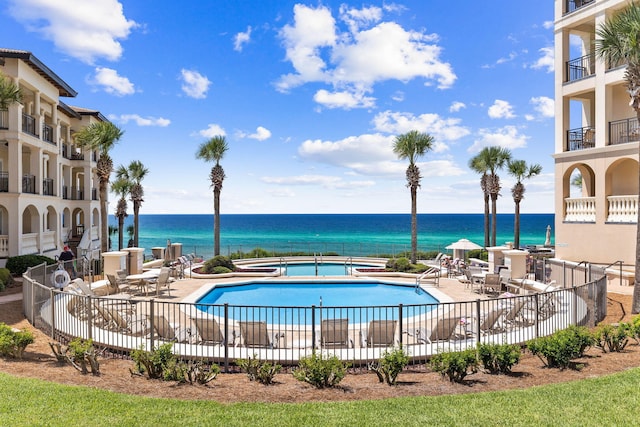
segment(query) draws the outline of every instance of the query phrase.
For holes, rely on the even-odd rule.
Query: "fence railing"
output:
[[[407,305],[331,307],[316,305],[302,307],[207,304],[150,299],[104,298],[55,289],[53,277],[58,265],[33,267],[23,277],[23,311],[32,324],[60,342],[67,342],[76,337],[93,340],[95,345],[114,352],[127,354],[132,350],[140,348],[150,350],[165,342],[173,343],[173,352],[183,359],[209,359],[230,370],[238,358],[254,357],[287,365],[295,365],[300,358],[316,352],[332,354],[358,368],[366,368],[369,363],[380,358],[386,349],[402,345],[408,352],[413,364],[424,364],[431,355],[444,351],[457,351],[474,347],[479,343],[523,343],[536,337],[549,335],[570,325],[593,326],[606,315],[606,278],[603,271],[585,265],[545,264],[542,268],[543,273],[553,280],[565,279],[566,287],[558,286],[549,291],[481,300]],[[408,290],[413,292],[414,284],[407,283]],[[583,273],[585,278],[596,277],[582,282]]]

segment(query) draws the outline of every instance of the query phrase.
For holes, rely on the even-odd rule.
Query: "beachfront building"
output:
[[[556,256],[561,259],[606,264],[621,261],[628,265],[635,265],[635,255],[638,201],[638,161],[640,130],[635,111],[629,104],[630,99],[624,77],[626,64],[608,64],[597,58],[594,52],[594,42],[597,30],[609,17],[628,5],[628,0],[555,0],[555,234]]]
[[[0,72],[20,88],[23,102],[11,104],[6,110],[0,111],[0,261],[12,256],[28,254],[42,254],[52,257],[59,254],[65,244],[69,244],[75,252],[92,251],[100,247],[100,221],[96,169],[97,152],[79,150],[73,143],[73,133],[93,122],[107,120],[99,112],[70,106],[60,99],[74,97],[78,93],[30,52],[18,50],[0,49]]]

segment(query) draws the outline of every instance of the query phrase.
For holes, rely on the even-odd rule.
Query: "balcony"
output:
[[[9,117],[8,110],[0,110],[0,129],[6,130],[9,129]]]
[[[91,191],[91,200],[96,201],[98,200],[98,189],[96,188],[92,188]]]
[[[565,215],[564,222],[595,222],[596,218],[595,197],[584,197],[582,198],[565,198]]]
[[[607,222],[618,223],[637,223],[638,205],[638,195],[616,195],[616,196],[607,196],[608,206],[608,211]]]
[[[53,127],[49,125],[43,123],[42,136],[43,141],[45,141],[55,145]]]
[[[596,0],[566,0],[565,9],[567,14],[575,11],[581,8],[594,2]]]
[[[635,117],[626,119],[609,122],[609,133],[610,139],[609,144],[613,145],[631,142],[640,141],[640,127],[638,124],[638,119]]]
[[[595,146],[595,129],[591,127],[583,127],[579,128],[573,129],[567,131],[567,147],[566,151],[574,151],[592,148]]]
[[[70,196],[71,200],[84,200],[84,192],[83,188],[73,187],[72,187]]]
[[[24,174],[22,180],[22,192],[25,193],[36,194],[36,184],[35,177],[34,175]]]
[[[54,196],[54,180],[50,178],[47,178],[43,180],[43,184],[42,193],[44,195],[50,196]]]
[[[9,175],[7,171],[4,171],[0,172],[0,192],[8,192]]]
[[[68,188],[67,186],[63,186],[62,189],[62,197],[64,200],[68,200],[69,198],[68,192]]]
[[[591,76],[595,74],[595,55],[594,53],[570,60],[566,62],[566,70],[565,82],[570,82],[582,79]]]
[[[38,137],[36,133],[36,122],[35,118],[27,114],[22,113],[22,131],[25,133]]]

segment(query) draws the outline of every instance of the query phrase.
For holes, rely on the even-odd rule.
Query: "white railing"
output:
[[[9,236],[7,235],[0,235],[0,257],[8,257],[9,255]]]
[[[638,206],[638,195],[620,195],[616,196],[607,196],[608,204],[608,211],[607,222],[622,222],[626,223],[633,222],[633,223],[637,222]]]
[[[21,254],[34,254],[39,253],[38,237],[38,233],[26,233],[22,235],[22,243]]]
[[[564,220],[566,222],[595,222],[596,218],[596,204],[595,197],[584,197],[582,198],[565,198],[566,213]]]

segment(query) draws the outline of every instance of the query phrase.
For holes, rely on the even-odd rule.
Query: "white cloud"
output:
[[[462,102],[456,101],[454,102],[453,102],[449,108],[449,111],[452,112],[458,112],[463,109],[466,108],[466,104]]]
[[[136,21],[129,20],[124,16],[122,4],[116,0],[87,1],[83,0],[10,0],[9,12],[12,17],[24,24],[27,30],[39,33],[46,39],[52,41],[57,49],[88,64],[93,64],[96,59],[102,58],[112,61],[118,60],[122,56],[123,49],[119,41],[127,38],[132,30],[137,27]]]
[[[267,129],[261,126],[258,126],[255,133],[247,135],[247,138],[255,139],[259,141],[263,141],[271,137],[271,132]]]
[[[497,99],[499,100],[495,100],[493,105],[489,107],[488,112],[489,117],[493,119],[500,119],[498,118],[510,119],[516,117],[513,113],[513,108],[508,101],[501,100]]]
[[[241,52],[243,48],[243,46],[249,42],[250,41],[252,29],[249,25],[246,32],[238,32],[234,38],[234,50]]]
[[[201,75],[199,72],[191,70],[181,69],[181,78],[183,82],[182,87],[183,92],[188,96],[197,99],[201,99],[205,98],[208,90],[211,83],[206,76]]]
[[[404,101],[405,97],[405,96],[404,92],[400,91],[396,91],[391,97],[391,99],[397,102],[401,102]]]
[[[535,63],[531,65],[531,68],[536,69],[546,69],[546,73],[553,73],[555,68],[554,67],[554,47],[546,47],[539,49],[541,56]]]
[[[207,128],[202,130],[198,131],[198,135],[202,136],[206,138],[211,138],[217,136],[226,136],[226,132],[225,131],[220,125],[216,124],[209,124]]]
[[[512,52],[506,57],[499,58],[496,62],[498,64],[500,64],[513,61],[517,56],[517,53],[513,52]]]
[[[467,151],[470,153],[476,153],[482,150],[482,148],[492,146],[497,146],[509,149],[524,148],[529,137],[521,134],[515,126],[505,126],[505,127],[492,131],[488,129],[479,129],[479,137]]]
[[[121,123],[125,124],[131,121],[135,122],[139,126],[151,126],[166,127],[172,122],[168,119],[163,118],[147,117],[142,117],[137,114],[126,114],[122,115],[109,115],[109,119],[112,121],[117,121]]]
[[[94,77],[88,83],[101,86],[105,92],[119,96],[130,95],[136,92],[134,86],[126,77],[119,76],[116,70],[111,69],[109,68],[100,67],[96,68]]]
[[[539,113],[541,117],[547,118],[551,118],[555,116],[555,104],[553,99],[543,96],[538,97],[532,97],[529,102],[534,105],[534,110]]]
[[[416,31],[407,31],[395,22],[380,22],[383,10],[375,7],[359,9],[349,9],[343,5],[340,10],[340,16],[349,29],[341,31],[329,9],[323,6],[314,8],[298,4],[294,7],[294,23],[283,27],[280,32],[286,52],[286,58],[294,68],[295,72],[281,76],[275,85],[279,91],[285,92],[309,82],[323,83],[332,86],[331,90],[324,89],[317,91],[314,100],[332,108],[369,108],[376,99],[372,97],[365,97],[364,93],[371,93],[376,83],[389,80],[409,81],[416,78],[423,78],[426,86],[435,82],[439,88],[449,88],[457,78],[450,65],[440,60],[441,48],[437,44],[438,36]]]
[[[543,24],[543,28],[548,29],[552,29],[554,25],[553,22],[554,21],[544,21]]]

